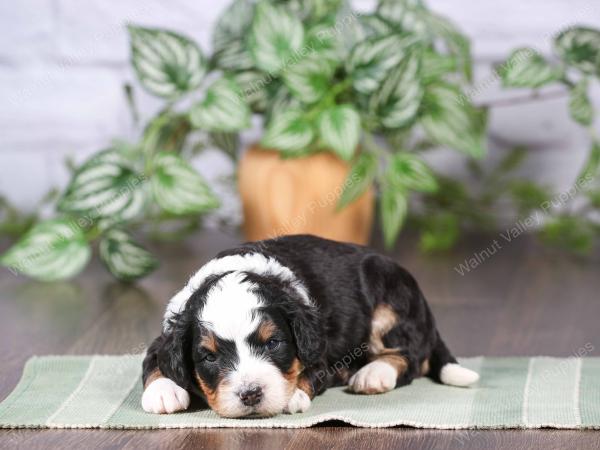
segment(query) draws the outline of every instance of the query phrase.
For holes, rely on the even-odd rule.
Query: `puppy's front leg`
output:
[[[312,399],[317,395],[321,394],[325,389],[326,385],[323,379],[324,370],[314,369],[308,369],[299,375],[296,388],[284,412],[292,414],[304,412],[308,410],[311,404]]]
[[[190,403],[190,397],[187,391],[168,378],[164,377],[158,366],[157,353],[163,342],[163,336],[159,336],[152,344],[143,363],[143,376],[144,390],[141,401],[143,409],[147,412],[158,414],[171,413],[187,409]]]

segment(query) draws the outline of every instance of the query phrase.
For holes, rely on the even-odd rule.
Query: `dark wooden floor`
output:
[[[439,328],[453,352],[462,356],[487,355],[539,355],[568,356],[591,344],[596,349],[591,355],[600,354],[600,265],[597,259],[586,261],[543,249],[526,236],[516,239],[475,270],[461,277],[453,268],[467,257],[487,247],[496,236],[474,238],[452,253],[441,257],[424,257],[417,252],[412,238],[404,237],[392,255],[417,277],[437,317]],[[158,332],[165,303],[193,271],[218,251],[238,242],[238,238],[213,232],[206,232],[186,243],[159,248],[163,262],[161,269],[137,286],[116,284],[96,262],[74,281],[49,284],[36,283],[4,270],[0,275],[0,399],[5,398],[17,383],[24,363],[29,356],[47,354],[140,353]],[[0,430],[0,448],[152,448],[156,447],[228,449],[247,448],[415,448],[465,448],[469,449],[516,448],[600,448],[600,433],[550,430],[457,432],[402,428],[379,430],[356,429],[337,422],[323,426],[301,430],[196,430],[159,431]]]

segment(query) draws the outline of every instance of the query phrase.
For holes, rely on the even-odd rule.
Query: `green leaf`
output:
[[[386,20],[378,14],[361,14],[358,18],[362,33],[361,40],[366,38],[384,36],[392,34],[394,31],[394,27]]]
[[[317,102],[328,92],[331,87],[331,78],[333,74],[333,70],[331,65],[322,55],[314,53],[303,58],[296,63],[289,66],[283,73],[283,77],[287,86],[294,96],[304,103],[308,104]]]
[[[338,202],[337,209],[340,210],[356,200],[372,185],[377,173],[378,165],[378,161],[376,155],[368,152],[362,152],[353,164],[344,184],[344,189]]]
[[[588,126],[592,124],[594,116],[594,112],[593,107],[587,93],[588,83],[586,79],[583,79],[571,89],[570,96],[569,106],[571,117],[581,125]]]
[[[399,29],[404,31],[422,35],[429,32],[425,18],[428,12],[421,0],[380,0],[378,4],[377,11],[378,15],[395,24]]]
[[[290,109],[285,112],[275,115],[271,119],[260,144],[266,147],[288,152],[295,152],[304,150],[312,143],[314,136],[314,132],[311,123],[306,120],[304,115],[301,111]]]
[[[215,52],[213,56],[213,61],[216,68],[221,69],[225,72],[229,72],[251,70],[255,68],[254,61],[247,47],[247,43],[242,40],[234,40],[227,46],[220,50]]]
[[[31,277],[45,281],[50,281],[72,277],[81,271],[88,261],[91,255],[91,250],[86,240],[84,232],[77,222],[64,219],[53,219],[36,225],[0,258],[0,263],[18,273],[23,273]]]
[[[201,102],[194,105],[190,110],[190,120],[195,127],[208,131],[237,131],[246,128],[250,125],[250,110],[237,83],[227,78],[221,78],[214,82],[207,91],[204,98]]]
[[[385,246],[390,249],[395,242],[404,222],[407,213],[408,205],[407,199],[405,191],[389,186],[382,191],[380,203],[380,214]]]
[[[422,62],[422,71],[423,81],[427,83],[433,80],[436,80],[445,75],[454,72],[457,68],[458,63],[456,56],[450,56],[442,55],[433,51],[429,50],[424,52]]]
[[[203,79],[207,71],[205,58],[197,45],[186,37],[166,30],[128,26],[131,41],[132,61],[133,66],[142,86],[152,93],[161,97],[173,99],[198,87]]]
[[[567,63],[577,68],[587,74],[593,74],[600,75],[600,30],[584,27],[571,27],[558,35],[555,40],[555,48],[559,56]]]
[[[155,269],[158,265],[158,261],[153,257],[151,253],[135,242],[127,232],[119,229],[111,229],[105,233],[99,244],[99,251],[100,257],[111,273],[120,280],[128,281],[137,279],[146,275]]]
[[[231,46],[232,42],[238,42],[245,38],[246,34],[252,23],[252,18],[254,14],[254,5],[252,1],[248,0],[235,0],[224,10],[217,20],[212,37],[212,46],[215,54]]]
[[[433,14],[429,12],[425,17],[425,21],[429,30],[436,36],[442,39],[449,52],[456,60],[457,66],[462,72],[465,78],[468,82],[472,82],[472,64],[471,47],[469,38],[462,33],[451,21],[444,17],[439,15]]]
[[[317,24],[307,29],[306,36],[306,48],[310,50],[310,54],[317,55],[324,60],[330,65],[330,70],[338,66],[346,55],[346,52],[338,34],[334,18]]]
[[[434,175],[430,168],[419,158],[410,154],[402,152],[392,156],[389,166],[387,179],[397,187],[401,189],[407,189],[425,192],[433,192],[437,190],[438,186]]]
[[[58,209],[62,212],[82,216],[87,221],[95,221],[102,218],[107,218],[114,222],[127,221],[137,216],[143,209],[146,199],[144,184],[147,180],[146,173],[136,173],[122,153],[109,149],[96,154],[77,169],[63,196],[58,203]]]
[[[580,254],[587,254],[592,250],[594,242],[594,233],[592,228],[586,220],[581,218],[569,216],[560,216],[545,224],[540,234],[541,239],[549,244],[565,248]]]
[[[577,183],[584,185],[589,183],[595,179],[598,175],[598,171],[600,167],[600,143],[596,141],[592,141],[592,146],[588,158],[577,179]]]
[[[460,228],[459,219],[453,214],[447,212],[443,212],[438,214],[433,214],[425,217],[421,226],[422,230],[420,237],[419,247],[424,252],[429,253],[450,250],[456,243],[460,234]]]
[[[327,109],[320,114],[318,121],[319,136],[323,144],[331,149],[340,157],[345,160],[350,160],[354,154],[359,140],[361,129],[360,118],[358,112],[350,105],[337,105]]]
[[[437,143],[444,145],[463,152],[472,157],[481,158],[485,153],[485,126],[482,119],[482,113],[476,109],[469,103],[458,87],[445,83],[440,83],[427,86],[423,104],[421,122],[428,136]]]
[[[269,95],[268,86],[273,82],[268,76],[256,71],[243,71],[232,75],[232,79],[239,85],[241,97],[251,108],[254,112],[263,112],[267,110],[269,103]]]
[[[398,66],[393,69],[377,91],[370,97],[369,109],[379,120],[385,128],[400,128],[408,125],[416,118],[423,96],[423,89],[420,82],[421,73],[420,66],[420,55],[416,52],[409,52]]]
[[[142,140],[142,148],[146,156],[150,157],[158,151],[169,151],[180,152],[183,147],[191,129],[191,125],[188,116],[184,114],[175,113],[171,111],[165,111],[151,120],[144,130]]]
[[[210,142],[218,148],[222,150],[234,160],[237,160],[238,154],[240,147],[240,138],[238,133],[220,132],[213,132],[209,134]]]
[[[154,198],[156,202],[163,210],[176,215],[182,215],[206,212],[217,207],[219,203],[201,176],[189,164],[176,154],[164,152],[157,154],[153,162],[154,173],[151,178],[151,185]]]
[[[534,49],[528,48],[521,48],[514,51],[507,60],[499,67],[499,71],[504,87],[511,87],[537,88],[559,80],[563,77],[563,73],[561,69],[550,64]]]
[[[351,76],[353,80],[353,85],[356,90],[365,94],[369,94],[378,89],[381,83],[386,77],[391,69],[404,59],[413,46],[419,41],[419,38],[413,35],[404,35],[395,34],[379,38],[372,38],[358,43],[351,52],[346,64],[347,71]]]
[[[520,217],[524,217],[529,215],[534,211],[541,208],[542,206],[551,196],[548,190],[529,180],[515,180],[510,183],[509,191]]]
[[[304,39],[304,32],[302,22],[281,6],[276,6],[262,0],[256,7],[256,12],[252,26],[250,36],[249,49],[258,68],[275,75],[292,62],[294,57],[298,57],[298,53],[301,49]]]

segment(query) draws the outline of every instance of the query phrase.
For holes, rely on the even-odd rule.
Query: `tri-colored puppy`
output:
[[[477,373],[460,366],[442,341],[429,308],[417,284],[411,275],[392,260],[361,246],[336,242],[306,235],[298,235],[246,244],[220,254],[201,268],[171,300],[166,311],[162,333],[152,344],[144,361],[142,407],[150,413],[171,413],[188,408],[191,394],[199,396],[216,412],[224,417],[261,416],[307,411],[314,397],[329,387],[347,385],[349,390],[358,394],[378,394],[408,384],[417,377],[425,375],[439,382],[457,386],[466,386],[478,380]]]

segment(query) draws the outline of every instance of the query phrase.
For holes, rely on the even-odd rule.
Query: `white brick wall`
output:
[[[52,186],[64,186],[67,177],[62,160],[69,154],[80,160],[116,138],[133,138],[133,129],[122,90],[123,83],[135,81],[128,65],[128,44],[124,23],[129,22],[175,29],[196,39],[204,50],[209,51],[211,25],[228,2],[224,0],[85,0],[21,0],[17,2],[0,2],[0,174],[0,191],[23,208],[32,208],[40,197]],[[563,27],[580,22],[600,27],[600,7],[595,0],[506,0],[502,1],[430,0],[429,6],[455,19],[474,40],[474,51],[478,62],[477,77],[482,81],[489,75],[491,62],[501,60],[514,46],[531,45],[549,54],[548,37]],[[566,120],[563,100],[517,107],[497,109],[492,112],[492,148],[503,148],[524,141],[549,150],[537,152],[530,164],[530,171],[539,172],[542,160],[556,171],[560,171],[566,184],[576,170],[586,145],[579,130]],[[229,169],[223,159],[209,155],[197,163],[202,170],[215,176]],[[138,104],[144,117],[149,117],[161,103],[137,89]],[[508,95],[493,85],[480,94],[482,100]],[[361,9],[368,9],[372,2],[368,0],[355,1]]]

